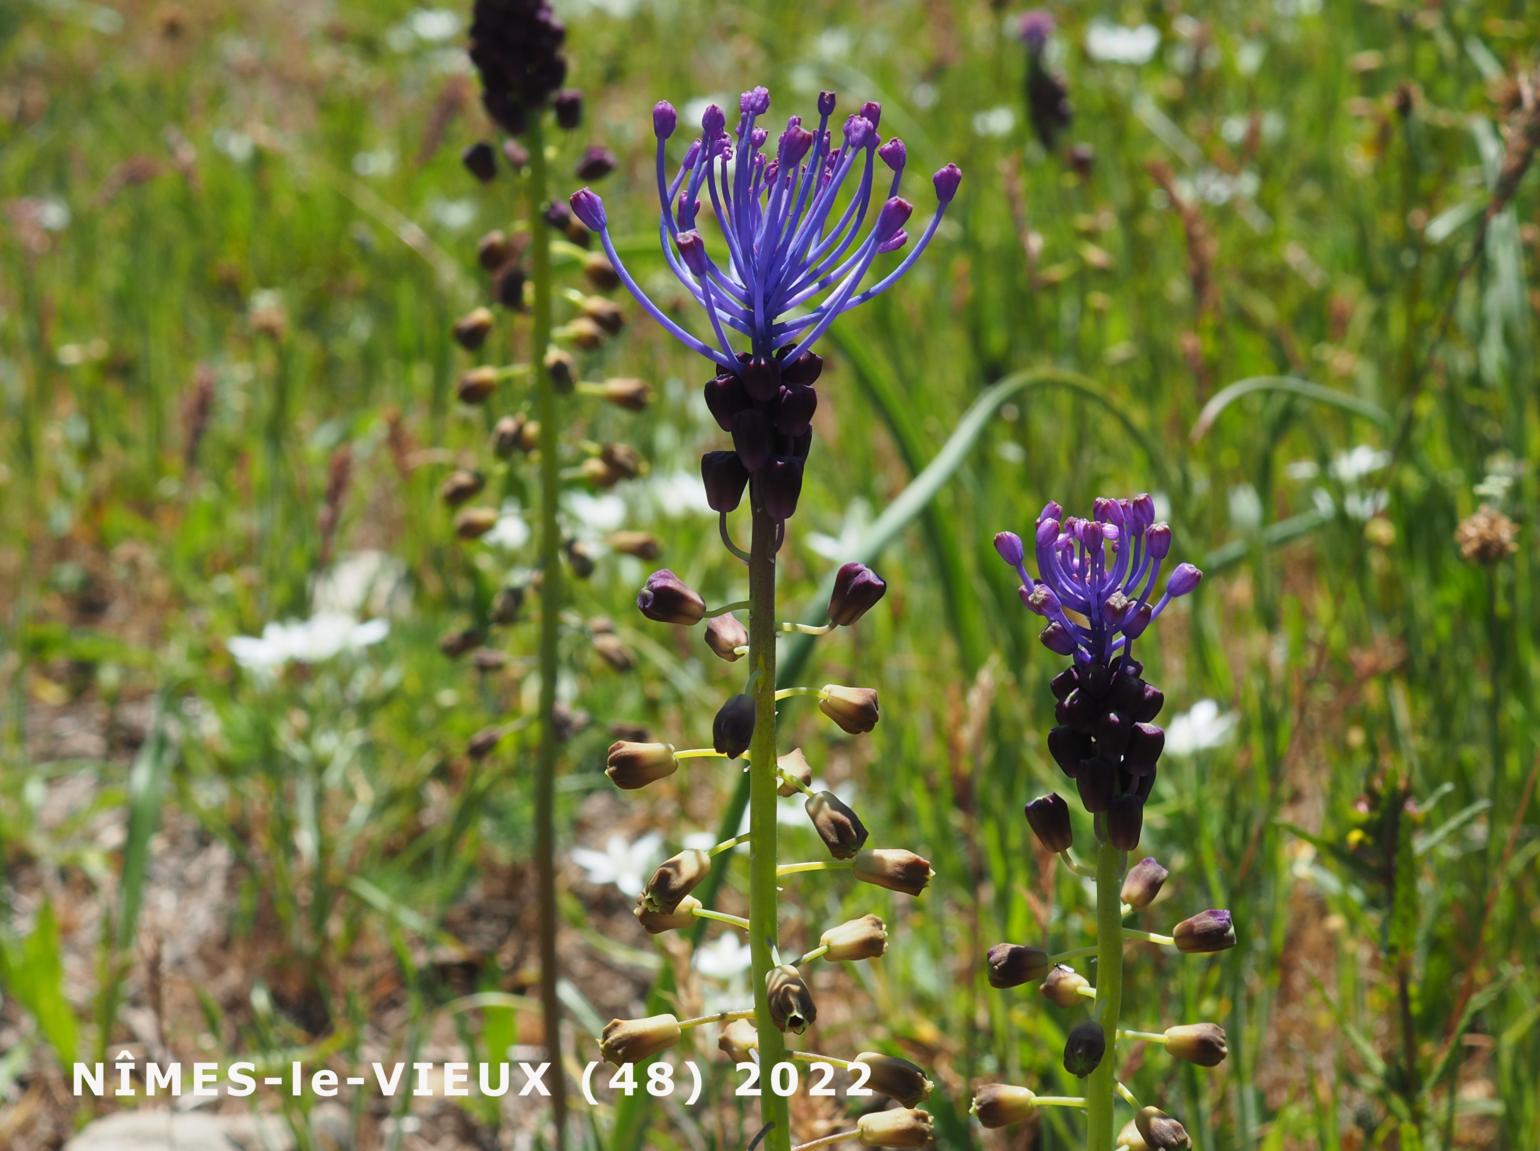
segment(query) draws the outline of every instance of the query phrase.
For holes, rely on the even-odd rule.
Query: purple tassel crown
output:
[[[1133,644],[1172,601],[1193,591],[1202,575],[1193,564],[1179,563],[1171,572],[1158,599],[1151,601],[1172,542],[1169,525],[1154,522],[1153,500],[1146,494],[1128,500],[1096,499],[1093,519],[1064,518],[1060,504],[1049,502],[1038,517],[1034,540],[1037,579],[1027,572],[1024,542],[1013,532],[998,533],[995,548],[1022,580],[1019,593],[1027,608],[1049,621],[1039,639],[1050,650],[1073,659],[1073,664],[1053,680],[1057,725],[1049,733],[1048,746],[1056,762],[1076,783],[1085,809],[1096,816],[1104,837],[1124,851],[1138,846],[1144,803],[1152,787],[1166,735],[1153,721],[1163,707],[1164,694],[1142,679],[1142,664],[1132,656]]]
[[[928,245],[960,183],[961,171],[950,163],[933,175],[937,209],[914,245],[906,229],[913,206],[897,194],[906,161],[906,146],[896,137],[883,142],[877,130],[882,109],[870,101],[844,121],[839,148],[829,127],[836,100],[832,92],[820,93],[818,128],[809,131],[797,115],[789,119],[772,156],[763,151],[770,134],[755,121],[771,107],[769,90],[759,86],[741,95],[737,134],[729,136],[725,111],[710,104],[675,176],[669,180],[665,145],[677,126],[676,110],[665,100],[654,107],[661,244],[672,273],[707,314],[712,338],[704,341],[677,324],[652,302],[625,268],[614,247],[601,198],[585,187],[570,200],[576,216],[598,236],[626,288],[666,331],[717,366],[717,375],[705,386],[706,401],[718,423],[733,439],[733,450],[706,453],[701,469],[711,507],[724,514],[736,508],[751,477],[756,500],[773,519],[783,521],[793,514],[799,497],[822,361],[811,349],[839,315],[883,292],[907,272]],[[713,260],[696,225],[705,193],[726,245],[726,262]],[[909,247],[908,255],[872,285],[860,290],[876,258]],[[878,162],[891,173],[885,196],[873,194],[881,178]]]

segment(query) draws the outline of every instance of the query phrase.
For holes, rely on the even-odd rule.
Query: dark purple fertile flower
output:
[[[710,330],[703,339],[671,319],[649,298],[625,268],[612,242],[602,201],[586,187],[571,198],[579,220],[598,234],[623,284],[664,329],[717,366],[717,376],[707,387],[707,401],[719,424],[734,435],[734,448],[753,483],[756,502],[778,520],[794,512],[808,449],[821,360],[811,350],[838,316],[886,290],[914,264],[931,240],[962,176],[950,163],[933,176],[937,208],[913,245],[906,227],[914,208],[897,194],[908,155],[901,141],[879,136],[880,106],[870,102],[833,130],[834,94],[820,95],[816,129],[793,115],[775,141],[756,121],[770,108],[770,93],[760,86],[742,94],[735,132],[722,108],[710,104],[674,176],[668,174],[667,143],[679,124],[674,106],[662,101],[653,108],[653,131],[658,141],[656,185],[660,208],[659,237],[671,271],[705,313]],[[706,202],[721,232],[722,250],[713,258],[697,226]],[[868,287],[861,288],[879,257],[908,246],[908,254]]]
[[[884,596],[887,584],[877,574],[864,564],[850,562],[839,568],[828,608],[829,622],[835,626],[851,626]]]

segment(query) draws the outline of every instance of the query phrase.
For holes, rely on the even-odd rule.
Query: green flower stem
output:
[[[676,761],[702,758],[729,758],[725,755],[712,748],[695,748],[676,751],[673,756]]]
[[[790,1059],[808,1063],[822,1062],[844,1070],[849,1070],[855,1066],[855,1061],[843,1059],[815,1052],[798,1050],[792,1050],[787,1053]]]
[[[1115,1089],[1123,1100],[1132,1107],[1137,1110],[1140,1106],[1138,1099],[1132,1093],[1120,1080],[1115,1083]]]
[[[823,636],[833,629],[833,624],[828,624],[816,626],[793,622],[783,622],[778,626],[782,632],[789,634],[802,634],[812,636]]]
[[[804,686],[795,686],[782,689],[776,692],[774,697],[777,702],[800,696],[821,696],[821,689]]]
[[[811,788],[799,779],[783,771],[778,771],[779,778],[782,783],[792,787],[800,793],[810,797],[815,794]]]
[[[827,945],[822,945],[805,953],[793,962],[793,966],[801,967],[804,964],[813,961],[822,957],[829,949]]]
[[[1124,932],[1121,913],[1121,890],[1125,855],[1110,843],[1102,843],[1098,850],[1096,875],[1097,897],[1097,985],[1098,1019],[1105,1035],[1105,1053],[1087,1083],[1088,1126],[1087,1151],[1107,1151],[1114,1143],[1114,1099],[1118,1028],[1122,996],[1122,971]]]
[[[1058,964],[1072,959],[1085,957],[1099,954],[1099,945],[1090,945],[1083,947],[1067,950],[1050,956],[1049,963]]]
[[[768,996],[767,979],[778,955],[777,793],[779,784],[776,743],[776,562],[777,524],[754,499],[749,567],[750,682],[755,706],[755,720],[750,749],[750,920],[749,937],[760,1064],[767,1076],[786,1058],[785,1041],[772,1016]],[[765,1151],[790,1151],[791,1141],[788,1100],[768,1089],[761,1094],[761,1121],[769,1127],[762,1146]]]
[[[1161,946],[1176,947],[1176,942],[1173,936],[1129,928],[1123,930],[1123,935],[1127,938],[1147,942]]]
[[[539,703],[540,730],[535,789],[535,856],[539,928],[540,990],[547,1057],[559,1071],[563,1067],[560,1004],[557,991],[557,909],[555,863],[555,781],[558,749],[557,696],[560,615],[564,591],[558,518],[560,425],[556,388],[544,367],[534,372],[537,416],[539,423],[541,613],[539,641]],[[527,139],[530,158],[526,183],[532,317],[531,364],[543,365],[552,330],[552,276],[549,231],[542,223],[547,184],[547,160],[540,116],[533,117]],[[558,1073],[550,1081],[556,1149],[565,1151],[567,1108],[565,1075]]]
[[[853,1130],[834,1133],[808,1142],[797,1145],[794,1151],[815,1151],[820,1148],[830,1147],[843,1142],[857,1139],[859,1133]]]
[[[1067,868],[1077,875],[1085,877],[1093,877],[1097,874],[1094,869],[1085,866],[1076,861],[1068,850],[1060,852],[1060,857]]]
[[[731,850],[737,846],[751,841],[752,832],[746,832],[740,835],[717,844],[708,851],[708,855],[713,857]]]
[[[1166,1036],[1162,1033],[1119,1028],[1118,1034],[1120,1038],[1148,1042],[1165,1046],[1168,1041]]]
[[[750,930],[750,921],[745,918],[705,908],[693,908],[691,912],[695,918],[724,923],[746,931]]]
[[[780,865],[775,870],[776,876],[782,878],[796,874],[820,871],[850,869],[854,864],[850,861],[839,861],[820,860]]]
[[[734,611],[747,610],[752,606],[749,600],[741,600],[708,609],[705,614],[705,618],[717,617]]]
[[[1058,1107],[1084,1109],[1088,1107],[1088,1101],[1085,1097],[1047,1096],[1034,1095],[1033,1101],[1036,1106],[1043,1107]]]
[[[705,1025],[725,1023],[753,1017],[755,1013],[753,1009],[726,1011],[679,1021],[678,1026],[682,1030]]]

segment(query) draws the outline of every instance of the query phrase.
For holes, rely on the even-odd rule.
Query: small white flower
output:
[[[839,527],[837,536],[812,531],[806,537],[808,547],[821,557],[832,562],[844,562],[852,558],[871,521],[871,508],[865,501],[857,499],[850,502],[843,522]]]
[[[1153,57],[1159,45],[1161,33],[1153,26],[1146,24],[1132,28],[1100,19],[1094,19],[1087,25],[1085,33],[1085,46],[1088,56],[1103,62],[1137,65],[1148,63]]]
[[[1383,449],[1377,449],[1365,444],[1359,444],[1349,451],[1334,458],[1330,466],[1331,475],[1341,483],[1353,483],[1385,468],[1391,461],[1391,453]]]
[[[406,24],[417,38],[425,42],[440,42],[452,39],[459,33],[461,22],[460,14],[452,9],[441,8],[437,9],[418,9],[408,15]]]
[[[404,585],[406,570],[403,562],[390,554],[377,550],[364,550],[342,556],[327,570],[316,577],[313,583],[311,602],[316,611],[358,615],[363,614],[380,615],[405,606],[406,590]]]
[[[1229,514],[1232,524],[1237,528],[1244,531],[1252,531],[1261,526],[1263,521],[1264,511],[1261,499],[1254,486],[1248,483],[1242,483],[1230,489],[1228,494]]]
[[[358,152],[354,156],[351,163],[354,173],[361,177],[387,176],[395,170],[397,163],[396,153],[389,149]]]
[[[570,850],[570,859],[585,872],[588,882],[599,886],[612,885],[629,897],[639,896],[658,862],[657,856],[664,839],[657,832],[647,832],[633,842],[618,834],[609,835],[602,852],[577,846]]]
[[[607,493],[596,495],[580,490],[574,490],[564,496],[563,502],[566,510],[588,534],[601,535],[620,528],[627,520],[627,507],[624,497],[614,493]]]
[[[1221,712],[1219,704],[1210,698],[1197,701],[1188,711],[1174,715],[1166,726],[1165,753],[1175,757],[1184,757],[1223,745],[1231,738],[1238,723],[1238,717],[1232,712]]]
[[[1014,109],[1007,105],[1001,105],[975,113],[971,124],[976,135],[988,138],[998,138],[1010,135],[1016,125],[1016,115]]]
[[[531,539],[532,531],[520,508],[514,502],[510,501],[503,504],[500,510],[499,517],[492,527],[482,538],[482,543],[508,550],[518,550]]]
[[[703,485],[698,472],[676,471],[664,474],[651,474],[641,482],[628,486],[627,493],[641,511],[669,518],[680,518],[691,515],[716,516],[706,499]]]
[[[693,962],[696,971],[705,978],[726,982],[735,981],[749,969],[751,964],[750,946],[735,932],[728,931],[696,949]]]
[[[252,671],[276,671],[291,662],[312,663],[324,662],[346,651],[358,650],[380,642],[389,632],[389,622],[384,619],[374,619],[361,623],[352,616],[341,612],[321,611],[307,620],[276,621],[266,624],[260,637],[232,636],[225,646],[240,665]]]
[[[449,198],[435,197],[426,204],[426,213],[433,223],[446,231],[457,232],[466,230],[477,220],[479,212],[477,201],[466,198]]]

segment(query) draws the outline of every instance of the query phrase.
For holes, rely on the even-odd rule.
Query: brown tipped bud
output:
[[[616,786],[624,790],[636,790],[673,774],[678,769],[674,746],[666,743],[650,743],[626,741],[615,741],[608,749],[605,773]]]
[[[852,562],[844,564],[839,570],[828,607],[828,618],[834,626],[852,626],[882,598],[886,590],[886,584],[877,574],[864,564]]]
[[[661,553],[661,546],[656,537],[647,532],[626,530],[613,532],[608,536],[606,542],[613,551],[650,562],[656,560]]]
[[[747,628],[730,612],[711,618],[707,623],[705,631],[705,642],[718,657],[729,662],[734,662],[741,658],[743,654],[737,649],[747,646],[749,639]],[[782,790],[783,795],[791,793]]]
[[[784,964],[772,969],[767,973],[766,982],[770,1013],[773,1021],[779,1030],[801,1035],[816,1019],[817,1011],[809,990],[795,966]]]
[[[809,797],[804,804],[805,810],[819,836],[835,859],[845,860],[854,857],[864,845],[868,837],[868,831],[854,811],[830,791],[821,791]]]
[[[442,654],[452,659],[457,659],[477,647],[481,640],[480,634],[473,628],[467,628],[447,633],[439,639],[438,646]]]
[[[623,478],[630,479],[640,476],[646,469],[646,463],[640,452],[628,444],[613,442],[607,442],[601,446],[599,456],[603,461]]]
[[[709,873],[711,864],[710,856],[704,851],[697,849],[688,849],[672,857],[659,866],[647,882],[641,897],[644,906],[650,910],[674,912],[683,900]]]
[[[455,516],[453,525],[455,533],[461,540],[475,540],[486,534],[496,523],[498,516],[496,509],[485,507],[472,507],[463,509]]]
[[[1214,1067],[1224,1061],[1228,1053],[1226,1031],[1211,1022],[1168,1027],[1165,1032],[1167,1051],[1174,1057],[1205,1067]]]
[[[934,1138],[933,1120],[927,1112],[911,1109],[891,1109],[860,1116],[858,1123],[858,1139],[863,1146],[881,1148],[915,1148],[927,1146]]]
[[[520,447],[526,453],[535,451],[539,445],[541,426],[538,421],[526,419],[521,426]]]
[[[971,1112],[985,1128],[997,1129],[1021,1123],[1030,1118],[1037,1111],[1035,1094],[1028,1088],[1003,1084],[987,1084],[978,1088],[972,1101]]]
[[[907,1060],[874,1052],[862,1052],[855,1057],[854,1062],[864,1065],[869,1072],[866,1082],[867,1087],[894,1100],[904,1107],[914,1107],[931,1093],[933,1085],[919,1066]]]
[[[492,280],[492,291],[494,299],[502,306],[512,311],[521,312],[525,309],[525,288],[527,280],[526,273],[516,260],[511,260],[494,272]]]
[[[598,323],[586,316],[579,316],[568,322],[557,335],[578,348],[589,351],[596,350],[602,346],[606,337],[606,332]]]
[[[558,392],[570,392],[574,387],[577,377],[576,364],[571,354],[559,348],[551,347],[545,354],[543,364],[545,371]]]
[[[820,936],[820,945],[828,949],[823,957],[831,962],[860,961],[879,957],[884,954],[887,943],[887,933],[883,920],[874,914],[869,914],[828,929]]]
[[[601,1036],[601,1051],[606,1060],[617,1065],[639,1062],[670,1048],[680,1041],[682,1032],[677,1018],[670,1013],[630,1020],[613,1019],[604,1029]]]
[[[879,716],[878,695],[875,689],[846,687],[838,685],[825,685],[819,692],[819,708],[846,732],[850,734],[863,734],[869,732],[876,726]]]
[[[607,490],[613,487],[625,477],[609,464],[599,457],[590,457],[582,462],[579,469],[583,479],[597,489]]]
[[[1237,941],[1231,914],[1228,910],[1208,909],[1178,923],[1172,933],[1179,951],[1190,953],[1211,953],[1234,947]]]
[[[641,379],[620,377],[607,379],[600,385],[602,398],[613,405],[631,411],[642,411],[648,406],[652,397],[651,387]]]
[[[444,480],[439,489],[439,497],[447,507],[458,507],[480,493],[484,486],[484,478],[478,473],[464,469],[457,469]]]
[[[1136,1114],[1135,1123],[1138,1131],[1152,1151],[1176,1151],[1190,1146],[1188,1135],[1180,1122],[1155,1107],[1145,1107]]]
[[[703,907],[701,901],[692,896],[686,896],[673,911],[660,911],[649,909],[641,899],[633,909],[634,916],[649,933],[655,935],[669,931],[687,928],[695,922],[694,910]]]
[[[718,1048],[735,1063],[751,1062],[758,1045],[757,1032],[753,1024],[747,1019],[737,1019],[723,1028],[718,1040]]]
[[[499,230],[487,233],[479,240],[477,250],[478,260],[482,268],[489,272],[493,272],[507,264],[513,255],[513,248],[506,234]]]
[[[625,324],[625,316],[620,307],[613,302],[602,297],[591,296],[585,298],[581,306],[582,313],[606,333],[613,335],[621,331]]]
[[[654,621],[692,626],[704,617],[706,606],[702,597],[683,582],[669,569],[660,569],[649,576],[636,599],[637,607],[645,617]]]
[[[469,351],[479,350],[484,344],[496,322],[493,313],[485,307],[478,307],[454,323],[453,328],[453,337],[460,346]]]
[[[586,257],[583,264],[583,273],[589,284],[599,291],[612,291],[619,287],[621,282],[612,264],[604,254],[595,253]]]
[[[800,747],[778,757],[777,764],[779,771],[791,779],[799,782],[805,787],[810,786],[813,776],[812,769]],[[782,782],[777,790],[778,795],[785,797],[797,794],[800,789],[790,782]]]
[[[1044,997],[1057,1006],[1066,1008],[1078,1005],[1084,997],[1080,992],[1090,987],[1089,981],[1068,965],[1059,964],[1051,969],[1042,982],[1040,990]]]
[[[730,758],[738,758],[746,752],[750,745],[756,721],[756,710],[753,697],[741,693],[729,698],[716,713],[713,723],[713,747],[717,752]]]
[[[1047,974],[1051,965],[1047,953],[1038,948],[1008,943],[1000,943],[990,948],[987,954],[988,977],[991,987],[1003,989],[1037,982]]]
[[[521,613],[526,594],[525,588],[520,585],[508,585],[500,589],[493,598],[490,609],[490,619],[493,624],[506,626],[517,621]]]
[[[509,658],[506,652],[494,648],[482,647],[475,651],[472,657],[472,662],[477,671],[489,673],[500,670],[507,666]]]
[[[522,447],[522,432],[524,417],[520,416],[504,416],[497,421],[492,434],[491,445],[493,453],[498,459],[507,460]]]
[[[479,760],[484,758],[495,748],[497,744],[506,733],[507,728],[500,726],[491,726],[480,730],[474,734],[467,743],[466,753],[472,760]]]
[[[470,405],[481,405],[497,390],[498,378],[495,368],[483,366],[468,370],[460,376],[457,385],[457,396],[461,402]]]
[[[1056,793],[1049,793],[1028,803],[1025,808],[1025,816],[1033,832],[1045,849],[1055,854],[1069,850],[1073,842],[1073,833],[1069,810],[1066,801]]]
[[[1063,1065],[1069,1073],[1083,1079],[1090,1075],[1100,1063],[1106,1051],[1106,1035],[1101,1025],[1093,1020],[1084,1020],[1071,1029],[1067,1037],[1063,1054]]]
[[[564,546],[564,553],[569,567],[578,580],[587,580],[592,576],[596,567],[595,559],[588,545],[576,539],[569,539]]]
[[[928,861],[914,853],[903,849],[875,849],[857,855],[853,865],[853,873],[857,880],[916,897],[927,887],[934,874]]]
[[[1167,870],[1152,857],[1146,857],[1129,870],[1124,880],[1121,891],[1122,902],[1136,909],[1141,909],[1149,905],[1157,896],[1169,874]]]

